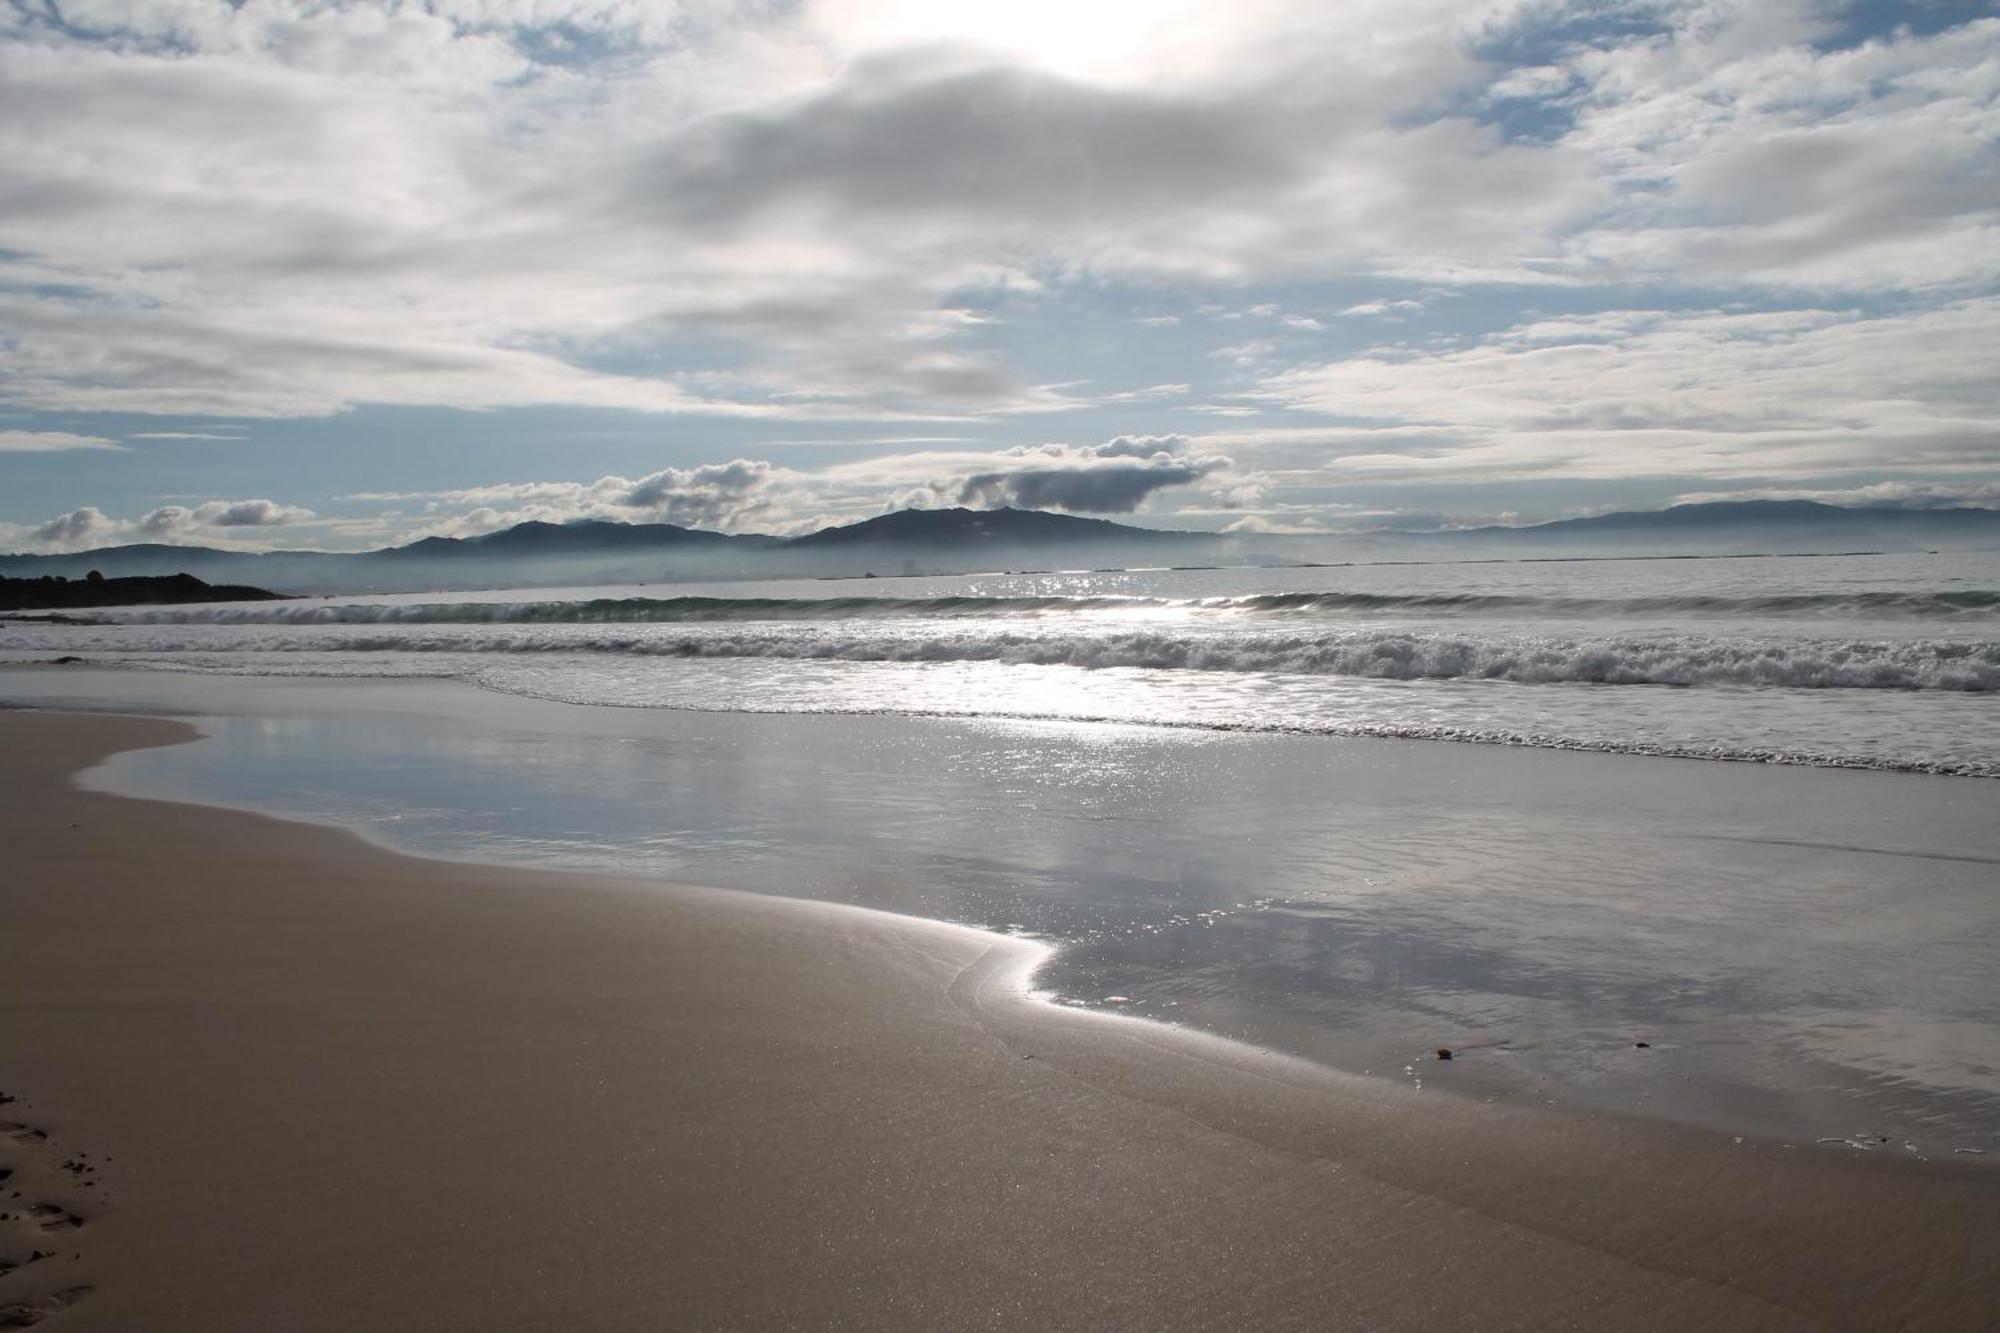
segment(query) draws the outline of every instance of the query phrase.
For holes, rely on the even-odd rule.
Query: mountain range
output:
[[[1164,563],[1290,563],[1350,559],[1557,555],[1662,555],[2000,549],[2000,511],[1976,508],[1917,509],[1840,507],[1802,500],[1750,500],[1681,505],[1658,511],[1623,512],[1517,527],[1482,527],[1439,532],[1377,531],[1326,537],[1167,531],[1063,514],[1010,508],[903,510],[794,537],[719,533],[664,523],[639,524],[590,519],[561,524],[530,522],[470,538],[433,537],[370,552],[242,551],[196,546],[134,544],[56,555],[0,555],[0,575],[80,577],[93,569],[110,578],[184,573],[293,592],[429,590],[473,586],[541,586],[740,577],[801,577]]]
[[[1654,541],[1664,537],[1693,537],[1705,542],[1728,541],[1764,549],[1803,550],[1801,543],[1817,544],[1821,551],[1848,549],[1856,542],[1871,549],[1926,549],[1942,545],[1986,548],[2000,545],[2000,511],[1970,507],[1917,509],[1890,507],[1841,507],[1808,500],[1748,500],[1684,504],[1657,511],[1631,511],[1555,521],[1524,527],[1470,529],[1452,536],[1487,540],[1590,541],[1632,536]]]

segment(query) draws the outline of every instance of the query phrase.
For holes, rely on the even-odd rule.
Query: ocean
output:
[[[749,712],[878,713],[1048,719],[1473,741],[1620,752],[1995,776],[2000,764],[2000,553],[1683,560],[1545,561],[1266,569],[1089,571],[356,597],[96,613],[87,625],[10,626],[0,641],[10,659],[72,653],[134,666],[243,673],[454,677],[493,691],[581,703]]]
[[[0,626],[1,704],[139,708],[197,717],[210,742],[119,757],[90,780],[119,791],[237,805],[343,824],[415,852],[595,870],[842,901],[1034,936],[1058,946],[1037,980],[1054,1000],[1188,1023],[1335,1065],[1479,1097],[1680,1120],[1837,1150],[2000,1158],[2000,588],[2000,553],[1097,571],[499,591],[116,610]]]

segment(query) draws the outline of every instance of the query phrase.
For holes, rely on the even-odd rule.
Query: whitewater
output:
[[[1521,561],[1259,569],[1070,571],[299,599],[285,602],[112,609],[0,624],[0,657],[20,663],[76,655],[106,665],[261,675],[452,677],[503,693],[576,703],[736,712],[857,713],[1131,722],[1174,727],[1405,737],[1994,777],[2000,762],[2000,552],[1743,559]]]

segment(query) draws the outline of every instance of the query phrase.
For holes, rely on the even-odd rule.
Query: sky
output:
[[[1782,496],[1918,507],[2000,501],[2000,5],[1983,0],[1340,0],[431,0],[0,0],[0,549],[57,551],[144,540],[255,548],[357,549],[579,516],[789,534],[919,504],[1053,508],[1160,527],[1273,532],[1518,523],[1700,499]]]

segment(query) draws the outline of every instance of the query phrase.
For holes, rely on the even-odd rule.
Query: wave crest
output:
[[[1190,611],[1210,617],[1322,614],[1611,618],[1663,617],[1876,618],[1967,622],[2000,617],[2000,591],[1971,589],[1939,592],[1855,592],[1742,596],[1698,595],[1592,598],[1440,593],[1294,592],[1193,599],[1168,599],[1140,596],[952,596],[924,598],[853,596],[819,598],[641,597],[559,601],[395,603],[378,604],[299,602],[131,609],[87,616],[93,623],[140,624],[444,625],[449,624],[660,624],[747,621],[811,621],[906,619],[1049,618],[1117,611]]]
[[[141,652],[582,654],[669,658],[750,658],[868,662],[973,662],[1086,668],[1340,676],[1392,680],[1476,680],[1518,683],[1987,692],[2000,689],[2000,642],[1939,639],[1851,640],[1655,635],[1569,637],[1354,630],[1299,633],[1256,630],[1107,629],[883,626],[871,632],[826,626],[679,628],[661,625],[594,631],[578,624],[535,627],[422,626],[199,627],[177,634],[126,626],[99,629],[93,640],[65,639],[67,651]]]

